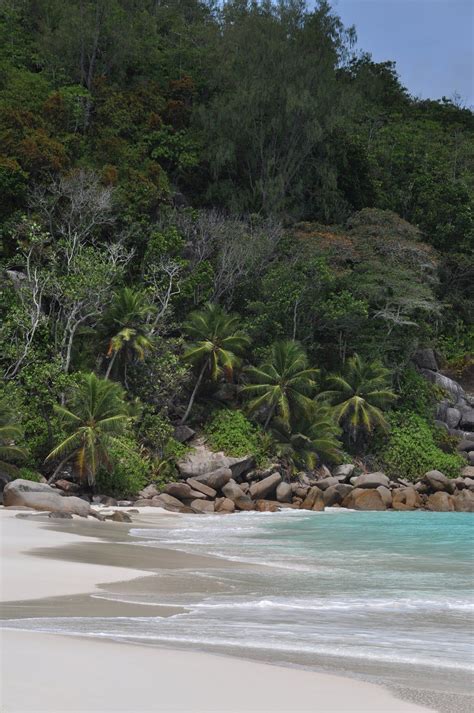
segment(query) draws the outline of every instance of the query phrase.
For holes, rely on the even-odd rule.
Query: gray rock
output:
[[[217,453],[210,450],[205,445],[200,445],[195,447],[182,459],[177,464],[182,478],[196,477],[207,474],[222,468],[230,468],[232,471],[232,477],[236,478],[252,468],[254,458],[250,457],[233,458],[228,456],[221,452]]]
[[[454,489],[452,482],[442,473],[436,470],[433,470],[425,473],[423,480],[430,486],[430,488],[436,492],[441,491],[452,493]]]
[[[464,437],[457,446],[457,450],[463,452],[469,452],[474,450],[474,434],[473,432],[472,437],[473,438],[468,438]]]
[[[79,484],[64,479],[60,479],[54,482],[55,487],[67,493],[77,493],[80,489]]]
[[[449,428],[456,428],[459,424],[461,420],[461,412],[457,408],[449,407],[446,411],[445,419],[444,419],[446,423]]]
[[[282,478],[280,473],[274,473],[268,476],[261,481],[252,483],[250,487],[250,494],[252,498],[256,500],[260,499],[264,499],[276,489],[277,485],[281,482]]]
[[[325,490],[330,487],[339,484],[340,480],[336,477],[332,477],[332,476],[317,481],[317,487],[324,491]]]
[[[258,499],[255,504],[255,510],[262,512],[276,512],[279,510],[279,506],[277,502],[263,499]]]
[[[472,491],[474,491],[474,479],[467,477],[464,478],[465,487]]]
[[[358,476],[353,483],[356,488],[362,488],[375,489],[380,486],[389,487],[390,481],[388,477],[384,473],[378,472],[374,472]]]
[[[447,424],[443,421],[435,419],[434,423],[436,427],[445,431],[449,433],[449,428]]]
[[[166,484],[163,492],[181,500],[186,499],[191,497],[192,489],[189,484],[181,482],[177,483],[175,482]]]
[[[60,512],[80,515],[85,517],[91,513],[90,504],[80,498],[73,496],[63,496],[49,485],[21,479],[17,479],[6,484],[3,492],[4,504],[5,507],[16,506],[23,506],[38,510],[54,512]]]
[[[462,468],[461,473],[462,477],[474,479],[474,466],[469,465]]]
[[[152,506],[152,499],[145,499],[141,498],[137,500],[132,504],[136,507],[148,507]],[[154,496],[157,497],[159,496]]]
[[[250,489],[250,485],[248,482],[242,481],[241,483],[240,481],[240,486],[244,494],[249,494]]]
[[[105,520],[110,520],[116,522],[125,522],[127,523],[132,522],[132,518],[127,513],[120,511],[116,511],[111,515],[105,516]]]
[[[253,500],[247,495],[243,495],[235,500],[235,505],[238,510],[247,511],[251,511],[255,509],[255,504]]]
[[[447,512],[454,511],[454,498],[446,492],[438,491],[428,496],[426,503],[427,510],[442,512]]]
[[[143,489],[144,490],[139,491],[138,496],[143,499],[150,499],[160,494],[160,492],[156,486],[157,485],[151,484],[147,486]]]
[[[217,492],[214,488],[210,487],[204,483],[192,478],[188,478],[186,482],[193,490],[201,493],[210,498],[216,498]]]
[[[191,509],[197,514],[206,514],[214,512],[214,502],[209,501],[207,500],[197,499],[192,501],[190,505]]]
[[[435,354],[433,349],[429,348],[425,348],[423,349],[418,349],[412,356],[412,361],[421,369],[428,369],[436,372],[439,368]]]
[[[245,494],[239,485],[234,481],[236,480],[230,479],[222,488],[222,492],[224,496],[234,502],[238,499],[245,496]]]
[[[341,464],[334,469],[332,473],[334,477],[343,477],[348,480],[349,478],[353,476],[355,468],[355,464]]]
[[[468,460],[471,465],[474,465],[474,450],[468,452]]]
[[[196,433],[193,429],[186,425],[178,425],[175,429],[173,435],[174,439],[181,443],[185,443],[191,440],[196,434]]]
[[[291,484],[285,482],[281,482],[277,485],[276,492],[276,497],[279,503],[291,503],[292,499],[292,491]]]
[[[221,489],[227,483],[231,480],[232,476],[232,471],[228,467],[224,467],[216,470],[210,473],[195,478],[199,482],[203,483],[209,487],[217,491]]]
[[[323,497],[324,503],[327,507],[331,507],[335,505],[340,505],[346,496],[352,491],[353,487],[350,484],[338,483],[337,484],[329,487],[323,492]]]
[[[151,505],[155,507],[161,507],[167,510],[175,512],[183,512],[184,504],[180,500],[169,494],[164,493],[154,497],[151,501]]]
[[[474,408],[466,406],[461,408],[460,420],[460,424],[461,428],[468,430],[474,430]]]
[[[52,511],[54,512],[49,512],[48,517],[54,519],[73,519],[73,518],[72,514],[65,512],[58,512]]]

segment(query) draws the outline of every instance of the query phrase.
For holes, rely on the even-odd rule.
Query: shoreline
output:
[[[204,653],[176,648],[148,646],[141,643],[117,643],[110,639],[98,640],[92,637],[68,636],[2,629],[2,675],[8,683],[5,711],[36,710],[98,710],[151,710],[160,702],[160,710],[219,711],[359,711],[434,711],[415,689],[407,691],[335,673],[321,673],[276,663],[264,663],[225,654]],[[154,548],[149,555],[155,561],[145,561],[139,552],[147,548],[133,545],[135,567],[119,565],[113,551],[123,553],[129,530],[133,527],[159,527],[165,517],[167,528],[175,515],[140,513],[132,525],[108,524],[73,520],[66,523],[52,522],[37,516],[26,518],[2,508],[0,518],[1,535],[10,530],[9,538],[2,537],[2,548],[6,548],[6,558],[2,558],[1,594],[6,604],[7,618],[15,618],[14,607],[21,608],[23,617],[27,607],[33,614],[35,599],[42,616],[52,616],[45,609],[49,601],[57,617],[59,600],[63,599],[64,613],[82,606],[88,615],[105,616],[143,616],[144,605],[118,603],[92,595],[110,592],[110,586],[121,591],[139,580],[152,579],[157,569],[169,566],[172,560],[175,567],[188,569],[214,566],[213,558]],[[45,700],[46,708],[30,707],[34,703],[14,683],[25,663],[22,659],[25,649],[37,652],[43,662],[50,658],[50,664],[41,668],[42,690],[46,690],[44,676],[51,675],[51,690],[57,694],[58,679],[62,689],[68,680],[68,668],[75,657],[89,659],[96,649],[102,665],[104,654],[113,659],[112,670],[124,676],[130,689],[137,698],[132,702],[122,690],[113,692],[113,675],[106,695],[108,708],[93,697],[83,702],[84,708],[64,708],[64,701],[58,709],[53,699]],[[162,698],[155,692],[137,692],[130,673],[130,655],[144,673],[135,675],[140,682],[149,675],[156,678],[156,671],[164,666],[167,672],[160,686]],[[190,690],[168,691],[170,683],[179,684],[183,662],[192,660],[193,682],[185,688],[195,691],[208,684],[211,671],[213,685],[207,692],[203,689],[196,699],[190,697]],[[239,688],[237,699],[234,685],[230,707],[225,708],[223,694],[236,678],[236,668],[240,671],[239,678],[255,677],[250,690]],[[178,606],[146,605],[146,616],[169,616],[185,610]],[[113,671],[95,671],[99,690],[103,690],[102,682]],[[19,580],[15,578],[16,592],[9,579],[11,562],[15,562],[13,573],[23,572]],[[39,587],[34,583],[42,566],[48,573]],[[219,687],[215,686],[215,669],[219,670]],[[165,690],[174,695],[164,700]],[[5,592],[19,596],[5,598]],[[58,594],[57,580],[63,581]],[[291,700],[284,696],[291,690]],[[75,557],[70,558],[71,550],[75,550]],[[30,586],[25,588],[29,577]]]

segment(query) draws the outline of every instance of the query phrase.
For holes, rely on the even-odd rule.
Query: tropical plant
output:
[[[46,459],[48,461],[63,457],[49,481],[53,482],[57,473],[65,463],[74,458],[79,477],[86,480],[92,487],[99,467],[104,467],[109,473],[112,467],[111,450],[120,436],[124,434],[129,420],[128,409],[124,399],[124,391],[119,384],[98,378],[94,373],[81,375],[69,398],[68,407],[56,405],[55,410],[62,422],[63,428],[69,435],[50,452]]]
[[[246,373],[251,383],[246,384],[242,389],[243,393],[253,396],[248,404],[249,413],[255,413],[261,410],[267,411],[264,426],[266,429],[273,418],[277,414],[283,423],[289,426],[291,418],[305,413],[310,408],[312,403],[310,397],[313,393],[316,385],[315,380],[318,370],[309,367],[306,353],[302,346],[292,340],[274,342],[271,349],[270,358],[258,367],[249,367]]]
[[[26,458],[26,451],[15,444],[15,440],[21,438],[22,434],[22,430],[16,422],[15,414],[4,399],[0,403],[0,469],[11,475],[17,475],[19,469],[9,461],[14,460],[20,460]]]
[[[143,360],[147,351],[151,349],[153,345],[149,332],[147,321],[151,308],[143,292],[126,287],[115,293],[112,303],[104,320],[104,325],[109,336],[107,356],[110,361],[104,378],[109,378],[118,354],[123,357],[125,379],[127,362],[135,358]]]
[[[390,387],[390,371],[377,361],[369,362],[364,361],[359,355],[355,354],[348,361],[342,374],[329,376],[326,383],[330,388],[317,396],[318,400],[326,401],[334,407],[334,414],[337,422],[342,425],[345,433],[350,441],[355,442],[362,433],[371,434],[376,427],[386,430],[388,424],[382,411],[397,399]]]
[[[227,381],[232,381],[234,369],[241,363],[240,356],[250,342],[248,336],[241,330],[238,316],[229,314],[216,304],[207,303],[202,310],[193,312],[183,326],[184,331],[191,339],[186,348],[183,359],[199,368],[198,376],[185,412],[180,423],[185,423],[192,408],[196,396],[203,379],[207,375],[211,381],[217,381],[220,376],[224,375]]]
[[[272,434],[278,456],[298,467],[304,467],[310,470],[314,469],[320,461],[340,462],[342,455],[338,438],[341,430],[335,421],[331,408],[327,405],[313,403],[309,410],[298,418],[290,420],[290,424],[279,418],[275,419],[272,428]]]

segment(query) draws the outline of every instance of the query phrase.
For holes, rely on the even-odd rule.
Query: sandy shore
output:
[[[146,711],[228,712],[313,711],[420,713],[433,709],[397,699],[383,687],[357,680],[201,653],[177,651],[92,639],[3,630],[1,636],[1,713],[28,711],[98,711]],[[69,521],[60,530],[42,518],[28,519],[16,517],[17,513],[0,508],[1,561],[0,590],[7,617],[20,607],[28,616],[51,615],[51,610],[61,616],[82,606],[90,608],[93,601],[114,616],[120,615],[110,602],[89,599],[84,593],[100,591],[100,586],[119,581],[132,585],[135,578],[151,577],[159,568],[155,551],[142,557],[132,545],[122,544],[127,535],[126,525]],[[206,567],[206,559],[169,551],[161,556],[161,567],[180,566]],[[138,517],[140,526],[159,525],[160,519],[170,515],[142,512]],[[161,616],[175,611],[160,611]]]

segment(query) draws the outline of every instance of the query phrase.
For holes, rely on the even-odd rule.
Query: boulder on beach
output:
[[[161,493],[158,489],[154,484],[150,484],[143,489],[138,493],[139,498],[144,499],[150,499],[159,495]]]
[[[324,503],[327,507],[331,507],[335,505],[340,505],[343,501],[346,496],[353,490],[353,486],[343,483],[338,483],[329,487],[323,491],[323,497]]]
[[[281,482],[277,485],[276,492],[276,497],[278,502],[283,503],[291,503],[292,499],[292,489],[290,484],[286,482]]]
[[[244,497],[246,495],[239,485],[232,478],[221,488],[224,496],[234,502],[240,498]]]
[[[5,486],[3,493],[4,507],[19,506],[23,506],[42,511],[59,512],[75,514],[85,517],[89,515],[91,511],[90,504],[82,499],[74,496],[63,496],[49,485],[22,479],[16,479]]]
[[[340,479],[342,478],[346,480],[353,476],[355,468],[355,464],[342,464],[334,468],[332,473],[333,477]]]
[[[233,513],[235,510],[235,505],[233,501],[225,497],[215,499],[215,511],[221,513]]]
[[[454,486],[452,482],[441,472],[437,470],[433,470],[426,473],[425,474],[423,479],[425,483],[427,483],[432,490],[436,492],[441,491],[447,492],[451,494],[454,490]]]
[[[255,504],[255,510],[262,512],[277,512],[279,509],[278,503],[274,501],[271,501],[263,499],[258,499]]]
[[[301,508],[304,509],[318,511],[323,511],[325,507],[323,492],[316,486],[312,486],[308,491],[305,498],[301,504]]]
[[[474,494],[470,489],[465,489],[460,491],[453,496],[453,502],[455,511],[460,512],[474,512]]]
[[[164,488],[164,493],[165,493],[181,500],[191,497],[192,489],[189,484],[182,482],[173,482],[167,484]]]
[[[217,491],[221,489],[227,483],[232,479],[232,471],[227,467],[222,467],[210,472],[206,474],[200,475],[194,479],[200,482]]]
[[[428,496],[426,504],[427,509],[429,510],[441,512],[449,512],[454,511],[454,498],[446,492],[438,491]]]
[[[236,509],[244,511],[250,511],[255,510],[255,504],[253,500],[247,495],[243,495],[234,501]]]
[[[188,478],[186,482],[193,490],[201,493],[210,498],[216,498],[217,492],[214,488],[210,487],[204,483],[192,478]]]
[[[317,485],[318,488],[323,491],[332,486],[339,484],[340,482],[339,478],[331,476],[330,477],[326,477],[320,480],[318,480]]]
[[[250,494],[252,498],[256,500],[264,498],[275,490],[277,486],[282,480],[281,473],[273,473],[260,481],[254,482],[250,485]]]
[[[230,468],[232,472],[232,477],[237,478],[252,468],[254,460],[251,456],[247,456],[238,458],[226,456],[223,452],[214,452],[210,450],[204,445],[198,445],[192,449],[189,453],[178,462],[178,470],[183,478],[195,477],[207,474],[221,468]]]
[[[194,513],[199,514],[208,514],[214,512],[214,502],[206,500],[198,499],[194,499],[190,504],[191,509]]]
[[[386,506],[380,494],[377,489],[359,488],[354,488],[350,494],[342,501],[342,506],[350,509],[372,511],[381,511],[386,510]]]
[[[392,506],[394,510],[403,511],[410,511],[422,507],[423,503],[419,491],[413,487],[403,487],[394,489],[391,494],[392,498]]]
[[[356,478],[353,483],[354,487],[358,488],[362,488],[375,489],[380,486],[389,487],[390,481],[388,477],[384,473],[380,472],[374,472],[361,475]]]
[[[56,488],[61,490],[67,493],[71,493],[78,492],[80,488],[79,484],[64,479],[60,479],[54,482]]]
[[[167,510],[175,512],[186,512],[186,507],[180,500],[169,494],[163,493],[163,494],[156,496],[152,499],[150,504],[155,507],[161,507]]]

